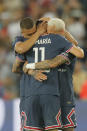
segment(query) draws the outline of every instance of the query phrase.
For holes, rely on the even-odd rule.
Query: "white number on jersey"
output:
[[[41,53],[41,61],[44,61],[45,59],[45,47],[39,47],[41,48],[35,47],[37,48],[33,48],[33,50],[35,53],[35,63],[39,62],[38,61],[39,50]]]

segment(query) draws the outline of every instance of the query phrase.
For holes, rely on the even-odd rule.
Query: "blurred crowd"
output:
[[[18,97],[19,97],[19,83],[18,79],[20,79],[20,75],[14,75],[11,71],[12,65],[15,59],[13,50],[11,47],[11,43],[15,38],[16,36],[21,34],[20,31],[19,23],[21,18],[28,16],[30,16],[35,20],[40,19],[38,18],[43,17],[45,16],[53,18],[54,17],[58,17],[64,20],[66,24],[66,29],[75,37],[78,42],[80,47],[85,48],[87,48],[87,0],[0,0],[0,97],[2,97],[4,99],[12,99]],[[78,98],[83,99],[87,99],[87,60],[83,59],[85,60],[78,60],[76,63],[75,70],[73,78],[74,87],[75,95]]]

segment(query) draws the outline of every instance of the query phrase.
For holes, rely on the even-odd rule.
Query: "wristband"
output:
[[[35,63],[29,63],[31,64],[27,64],[26,67],[28,69],[35,69]]]

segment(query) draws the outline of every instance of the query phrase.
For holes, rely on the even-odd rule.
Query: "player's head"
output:
[[[64,33],[65,29],[65,25],[64,21],[58,18],[52,18],[48,21],[47,32],[50,33],[55,33],[60,34]]]
[[[20,22],[20,25],[21,31],[24,36],[29,35],[31,35],[36,32],[36,25],[33,20],[33,19],[29,17],[25,17],[27,18],[23,18]]]

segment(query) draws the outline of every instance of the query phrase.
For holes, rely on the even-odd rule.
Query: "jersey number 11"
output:
[[[33,50],[35,53],[35,63],[39,62],[38,61],[39,51],[41,52],[41,61],[44,61],[45,59],[45,47],[39,47],[41,48],[35,47],[37,48],[33,48]]]

